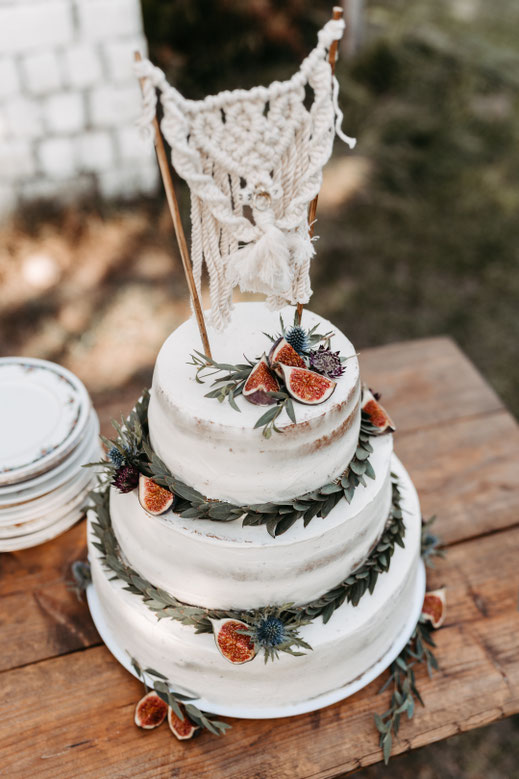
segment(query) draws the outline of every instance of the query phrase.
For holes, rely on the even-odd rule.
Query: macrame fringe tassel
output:
[[[301,268],[307,268],[311,258],[315,253],[313,243],[297,231],[286,233],[271,223],[266,228],[261,238],[240,248],[229,255],[228,280],[232,286],[238,285],[242,292],[250,292],[264,294],[272,300],[288,302],[307,302],[308,290],[303,277],[294,289],[294,279],[301,279]]]
[[[233,285],[239,285],[242,292],[248,292],[259,293],[267,295],[288,293],[291,283],[291,276],[289,268],[290,253],[285,234],[272,224],[267,226],[263,235],[255,242],[241,247],[229,256],[229,279]]]

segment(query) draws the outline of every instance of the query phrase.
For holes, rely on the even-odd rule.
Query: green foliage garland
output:
[[[380,735],[380,746],[382,750],[385,764],[389,761],[394,736],[398,735],[401,715],[405,713],[409,720],[414,716],[416,698],[423,707],[424,703],[416,686],[415,669],[416,665],[425,663],[430,677],[438,667],[438,663],[430,647],[436,647],[432,635],[432,627],[421,616],[408,642],[394,662],[390,665],[388,678],[380,690],[379,694],[392,685],[392,693],[389,707],[382,715],[374,714],[375,725]],[[421,547],[421,557],[427,567],[434,567],[433,557],[444,557],[444,553],[440,548],[440,542],[437,536],[431,534],[430,527],[436,519],[433,515],[428,521],[422,520]]]
[[[380,735],[380,746],[382,750],[385,764],[389,761],[394,736],[398,735],[401,715],[406,713],[409,720],[413,717],[415,708],[415,697],[423,707],[423,701],[416,686],[414,667],[419,663],[426,663],[429,674],[438,669],[438,663],[433,653],[429,647],[436,647],[431,635],[431,629],[421,616],[411,637],[402,651],[391,665],[389,671],[389,677],[379,691],[381,693],[392,685],[392,693],[389,707],[382,715],[374,714],[375,725]]]
[[[298,636],[298,628],[321,616],[326,624],[336,609],[346,601],[356,606],[366,591],[373,592],[380,573],[387,571],[396,545],[404,546],[405,526],[403,522],[398,483],[393,480],[393,494],[391,510],[383,534],[365,562],[342,582],[327,593],[303,606],[288,604],[276,607],[269,606],[253,610],[211,610],[183,603],[161,588],[157,587],[140,575],[123,560],[112,525],[109,508],[109,490],[94,492],[91,496],[97,520],[92,522],[92,527],[97,539],[94,544],[101,554],[102,563],[126,584],[126,590],[141,597],[146,606],[155,613],[158,619],[169,618],[194,627],[197,633],[212,633],[212,620],[230,618],[238,620],[253,628],[275,612],[285,627],[286,641],[277,647],[275,651],[265,652],[265,661],[277,659],[278,651],[297,654],[294,648],[312,648]]]
[[[272,538],[283,534],[296,522],[302,520],[305,527],[315,516],[325,518],[343,497],[349,504],[359,484],[366,486],[366,478],[375,479],[375,473],[370,462],[370,456],[373,451],[369,438],[377,434],[377,428],[371,424],[367,415],[362,412],[358,443],[353,457],[340,478],[320,488],[290,500],[240,506],[227,502],[208,499],[195,489],[185,484],[170,472],[168,468],[153,450],[149,441],[147,416],[150,393],[146,390],[127,419],[113,424],[118,436],[113,440],[102,438],[108,448],[115,447],[127,463],[133,465],[141,472],[172,492],[177,498],[174,511],[184,518],[231,521],[241,518],[244,526],[255,526],[264,525]],[[92,465],[102,468],[112,481],[118,469],[113,463],[104,461]]]

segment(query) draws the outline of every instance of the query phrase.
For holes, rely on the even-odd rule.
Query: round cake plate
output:
[[[63,533],[83,518],[85,512],[81,506],[73,510],[48,527],[27,535],[9,539],[2,540],[0,543],[0,553],[18,551],[37,546],[52,540]]]
[[[195,699],[191,702],[203,711],[222,716],[250,719],[267,719],[294,716],[314,711],[329,706],[354,694],[369,684],[388,668],[400,653],[409,640],[419,619],[422,609],[426,583],[425,566],[420,559],[416,576],[415,599],[407,621],[398,638],[381,659],[353,681],[341,687],[297,704],[256,709],[241,705],[233,706],[223,706],[202,698]],[[94,586],[90,584],[87,589],[87,599],[93,621],[102,639],[111,653],[132,675],[137,676],[129,655],[117,642],[111,630],[107,627]]]
[[[23,482],[10,485],[0,485],[0,516],[3,509],[37,499],[59,487],[70,479],[76,471],[98,454],[97,442],[99,435],[99,421],[96,413],[92,408],[84,434],[78,444],[66,458],[54,468],[38,476]]]
[[[89,416],[90,402],[86,389],[81,381],[68,370],[52,362],[30,358],[0,357],[0,419],[3,435],[0,444],[0,484],[14,484],[46,472],[63,460],[74,447],[82,434]]]

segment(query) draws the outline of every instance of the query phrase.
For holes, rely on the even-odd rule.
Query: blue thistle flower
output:
[[[275,648],[287,640],[286,628],[282,620],[276,617],[270,616],[263,619],[257,624],[255,632],[255,639],[258,644],[265,648]]]
[[[108,452],[108,457],[117,468],[120,468],[124,464],[125,460],[124,456],[121,453],[114,445]]]
[[[299,354],[309,351],[310,346],[307,333],[302,327],[296,325],[290,328],[285,334],[285,339]]]
[[[108,457],[117,468],[120,468],[123,464],[125,459],[119,450],[114,446],[108,451]]]

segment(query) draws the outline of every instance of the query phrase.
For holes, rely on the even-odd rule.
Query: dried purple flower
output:
[[[121,493],[126,493],[131,491],[138,486],[140,473],[133,465],[123,465],[117,470],[112,483]]]
[[[341,362],[339,351],[333,352],[328,348],[321,344],[317,350],[313,350],[309,352],[310,367],[315,371],[331,379],[339,378],[344,372],[344,368]]]

